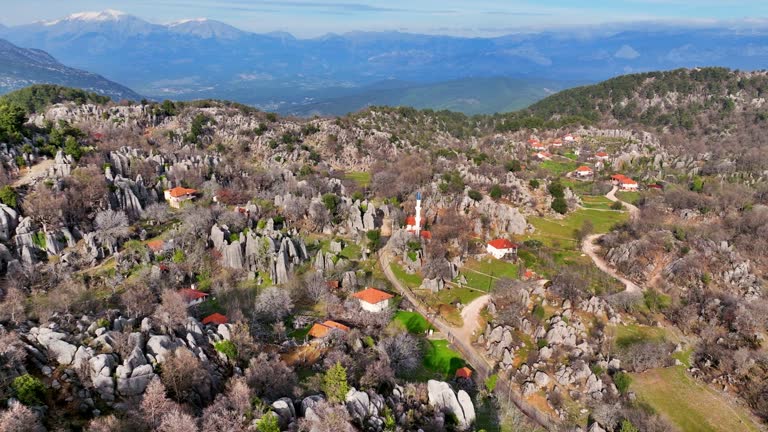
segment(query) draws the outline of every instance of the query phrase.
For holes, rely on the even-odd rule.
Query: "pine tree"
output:
[[[323,389],[329,401],[335,403],[344,401],[349,390],[347,379],[347,371],[338,361],[335,365],[328,369],[323,378]]]

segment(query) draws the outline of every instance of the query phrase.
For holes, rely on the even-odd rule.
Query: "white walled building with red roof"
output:
[[[500,259],[504,258],[507,254],[517,254],[518,245],[506,239],[496,239],[487,243],[487,252],[495,258]]]

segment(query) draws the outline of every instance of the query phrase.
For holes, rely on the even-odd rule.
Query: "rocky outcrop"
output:
[[[469,428],[474,420],[475,414],[472,402],[468,395],[461,397],[464,402],[463,406],[448,383],[434,380],[429,380],[427,385],[429,405],[452,415],[457,419],[459,428],[465,430]]]
[[[0,204],[0,241],[6,242],[9,241],[14,234],[18,224],[19,214],[13,209],[3,204]]]

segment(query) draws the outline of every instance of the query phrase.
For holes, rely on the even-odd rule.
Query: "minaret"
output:
[[[416,235],[420,235],[421,229],[421,193],[417,191],[417,201],[415,211],[415,231]]]

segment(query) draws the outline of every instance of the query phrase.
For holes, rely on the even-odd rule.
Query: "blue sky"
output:
[[[43,20],[52,20],[75,12],[117,9],[156,23],[164,23],[183,19],[205,17],[226,22],[240,28],[257,32],[287,31],[301,37],[309,37],[331,32],[399,30],[413,32],[484,36],[511,33],[522,30],[550,29],[577,26],[595,26],[611,23],[662,21],[678,24],[704,24],[723,21],[734,23],[768,18],[768,0],[541,0],[537,1],[503,0],[211,0],[0,0],[0,5],[5,4],[0,22],[8,26]]]

